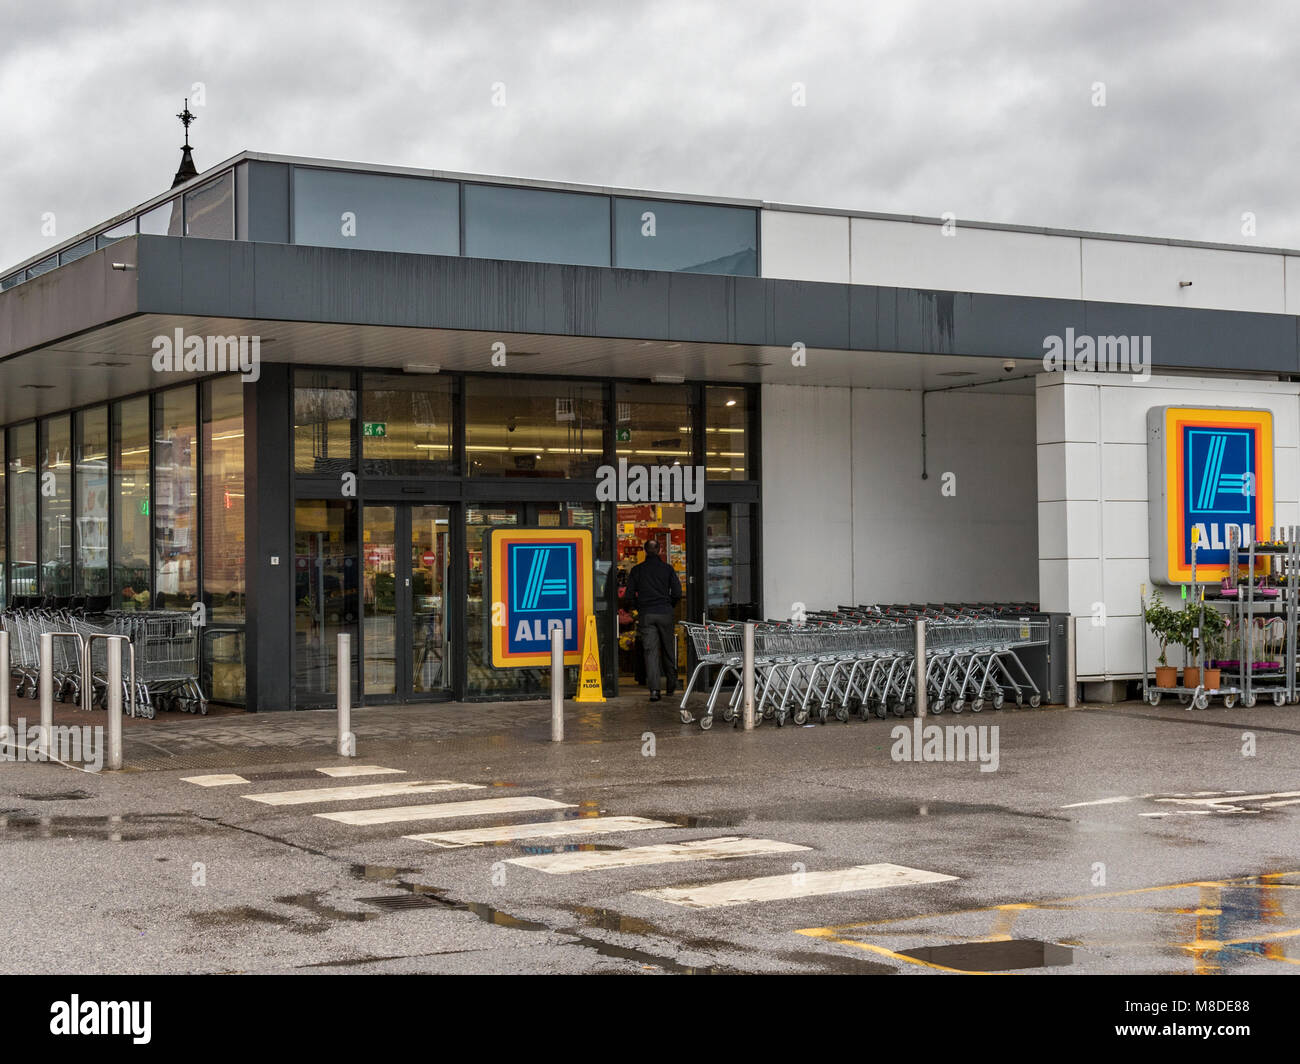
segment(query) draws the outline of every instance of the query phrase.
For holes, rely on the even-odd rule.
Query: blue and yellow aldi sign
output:
[[[1230,536],[1244,546],[1262,529],[1266,535],[1274,520],[1274,484],[1272,414],[1266,410],[1180,407],[1153,407],[1148,413],[1148,457],[1151,563],[1152,579],[1159,583],[1176,584],[1191,582],[1191,548],[1194,533],[1197,537],[1197,581],[1204,582],[1220,579],[1227,573]]]
[[[586,617],[593,615],[593,561],[591,532],[586,529],[539,528],[496,528],[487,530],[484,537],[486,615],[490,629],[491,663],[496,668],[549,666],[550,662],[550,630],[557,625],[564,631],[565,665],[580,664]]]

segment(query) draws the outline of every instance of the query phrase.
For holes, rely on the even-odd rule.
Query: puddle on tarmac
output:
[[[89,792],[78,789],[64,792],[55,792],[36,794],[18,794],[19,798],[26,801],[71,801],[88,799],[95,796]]]
[[[151,813],[114,816],[22,816],[0,815],[0,841],[62,838],[110,841],[137,841],[168,836],[196,836],[212,834],[218,829],[195,820],[189,813]]]
[[[632,934],[663,934],[654,925],[644,919],[629,917],[609,909],[580,906],[572,906],[572,911],[580,917],[585,926]]]
[[[675,824],[681,827],[731,827],[753,822],[792,823],[856,822],[868,824],[874,821],[906,821],[919,816],[932,817],[969,815],[974,816],[1002,815],[1050,820],[1068,821],[1069,817],[1011,809],[998,805],[949,802],[924,802],[885,800],[864,797],[842,801],[790,801],[777,806],[758,806],[742,810],[728,809],[692,816],[681,816],[648,812],[643,815]]]
[[[397,878],[402,875],[415,874],[419,869],[408,867],[385,866],[364,864],[351,864],[349,873],[355,878],[367,881],[382,881]]]
[[[999,941],[963,943],[898,951],[902,956],[966,972],[1013,971],[1034,968],[1062,967],[1072,964],[1074,950],[1054,943],[1025,939],[1012,939]]]
[[[669,815],[660,815],[648,814],[653,819],[660,820],[685,828],[691,828],[704,827],[708,828],[737,826],[755,818],[753,813],[745,814],[730,813],[693,816]]]
[[[293,922],[291,917],[250,906],[238,906],[224,909],[196,912],[187,914],[194,923],[202,927],[219,927],[224,928],[239,924],[251,924],[260,923],[284,926]]]

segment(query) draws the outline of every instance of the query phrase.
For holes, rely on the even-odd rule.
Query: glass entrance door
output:
[[[362,644],[364,693],[369,701],[428,701],[449,697],[451,685],[451,660],[447,611],[450,565],[450,509],[442,505],[379,505],[365,507],[363,533],[363,621]]]

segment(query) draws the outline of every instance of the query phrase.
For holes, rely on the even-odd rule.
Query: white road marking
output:
[[[810,847],[770,840],[724,837],[718,838],[631,848],[614,851],[583,851],[533,855],[511,859],[507,862],[552,874],[566,874],[643,865],[724,859],[809,850]]]
[[[366,800],[374,798],[462,789],[483,789],[481,785],[476,785],[444,780],[440,781],[405,781],[390,783],[308,789],[243,795],[246,799],[270,805],[293,805],[340,801]]]
[[[1065,809],[1123,803],[1137,799],[1151,797],[1151,795],[1141,795],[1139,796],[1120,796],[1112,797],[1091,801],[1072,803],[1059,808]]]
[[[316,771],[327,776],[335,778],[341,778],[380,775],[387,774],[405,774],[404,770],[372,765],[361,765],[351,766],[318,767]]]
[[[369,825],[431,819],[439,819],[530,811],[540,809],[574,808],[574,804],[542,798],[527,796],[424,805],[314,814],[318,817],[352,825]]]
[[[1263,804],[1263,808],[1274,808],[1300,804],[1300,798],[1294,798],[1284,801],[1267,802]]]
[[[234,774],[214,774],[189,777],[182,777],[180,781],[187,782],[204,787],[222,786],[246,783],[250,782],[241,776]]]
[[[750,879],[727,881],[692,887],[673,887],[639,891],[637,893],[676,905],[701,909],[875,889],[894,886],[927,884],[957,880],[955,876],[885,863],[836,870],[786,874]]]
[[[443,848],[465,847],[521,839],[596,834],[678,827],[671,823],[632,816],[590,817],[558,821],[541,822],[403,836],[408,839],[425,842]]]

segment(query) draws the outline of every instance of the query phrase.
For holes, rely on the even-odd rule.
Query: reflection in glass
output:
[[[746,276],[757,276],[757,215],[754,209],[677,202],[616,198],[614,207],[615,223],[615,263],[617,267]]]
[[[108,407],[98,407],[76,413],[77,456],[76,461],[76,563],[74,575],[74,594],[101,597],[110,595],[109,560],[109,418]]]
[[[368,695],[392,695],[397,693],[397,631],[396,512],[393,506],[367,506],[364,510],[362,604],[363,630],[364,691]]]
[[[197,461],[198,457],[196,388],[191,385],[155,394],[154,489],[153,512],[155,536],[155,595],[150,609],[189,609],[198,597],[198,560],[197,555],[198,509]],[[136,606],[142,605],[137,594]]]
[[[465,210],[465,255],[474,257],[518,261],[533,261],[598,266],[610,266],[610,241],[609,198],[604,196],[513,187],[466,184],[464,188]]]
[[[246,592],[245,577],[244,385],[237,377],[225,376],[203,383],[203,599],[208,611],[204,659],[205,689],[213,700],[243,704],[246,691],[246,666],[244,633]]]
[[[693,425],[689,386],[620,384],[616,388],[616,453],[619,458],[626,458],[629,465],[691,465],[694,451]]]
[[[446,378],[397,374],[364,374],[362,388],[362,425],[361,436],[363,472],[369,475],[403,475],[414,476],[456,472],[453,448],[454,381]]]
[[[708,507],[705,516],[705,539],[707,558],[707,608],[709,618],[715,620],[749,620],[755,617],[753,553],[753,505],[747,503]]]
[[[72,593],[72,554],[73,550],[71,420],[65,415],[44,420],[40,426],[41,481],[42,487],[40,559],[41,563],[40,592],[47,597],[68,598]]]
[[[96,242],[93,236],[61,251],[59,257],[60,265],[67,264],[90,254],[96,250]]]
[[[234,239],[234,174],[228,171],[214,180],[188,193],[184,196],[185,236],[215,239]]]
[[[114,570],[111,588],[114,607],[121,609],[149,606],[151,578],[150,546],[151,528],[150,503],[150,462],[149,401],[147,396],[114,404],[112,411],[112,488],[114,496],[115,516],[112,530]]]
[[[521,477],[593,478],[604,457],[605,404],[600,384],[553,380],[470,377],[466,379],[467,409],[466,452],[470,474]]]
[[[96,236],[96,246],[101,249],[107,246],[136,233],[136,219],[132,218]]]
[[[177,197],[139,216],[139,233],[153,235],[182,236],[182,206],[181,199]]]
[[[447,622],[447,594],[450,559],[450,509],[444,506],[420,506],[411,508],[411,570],[412,664],[411,691],[416,694],[430,694],[450,688],[450,640]]]
[[[485,608],[485,592],[483,545],[484,532],[489,528],[514,526],[521,523],[521,508],[512,506],[489,506],[467,505],[465,510],[468,569],[466,616],[466,640],[467,662],[466,692],[469,697],[512,695],[539,683],[535,675],[530,679],[521,674],[539,672],[527,669],[496,669],[492,667],[486,626],[490,621],[490,608]]]
[[[707,478],[714,480],[746,480],[751,476],[748,466],[748,433],[749,393],[747,389],[736,387],[710,387],[706,388],[706,420],[705,459]]]
[[[298,473],[331,474],[355,470],[356,451],[354,434],[356,413],[356,397],[351,374],[344,371],[299,370],[295,374],[295,469]]]
[[[459,255],[459,185],[453,182],[402,176],[294,167],[293,176],[294,243],[306,245],[447,255]]]
[[[352,635],[353,683],[357,683],[357,504],[350,500],[301,500],[295,506],[295,657],[297,702],[304,706],[329,704],[336,689],[337,636],[344,631]]]
[[[7,470],[5,433],[0,429],[0,610],[8,608],[8,577],[6,545],[7,541]]]
[[[10,429],[7,484],[9,502],[8,511],[10,543],[10,592],[13,597],[38,595],[37,534],[37,439],[35,422]]]

